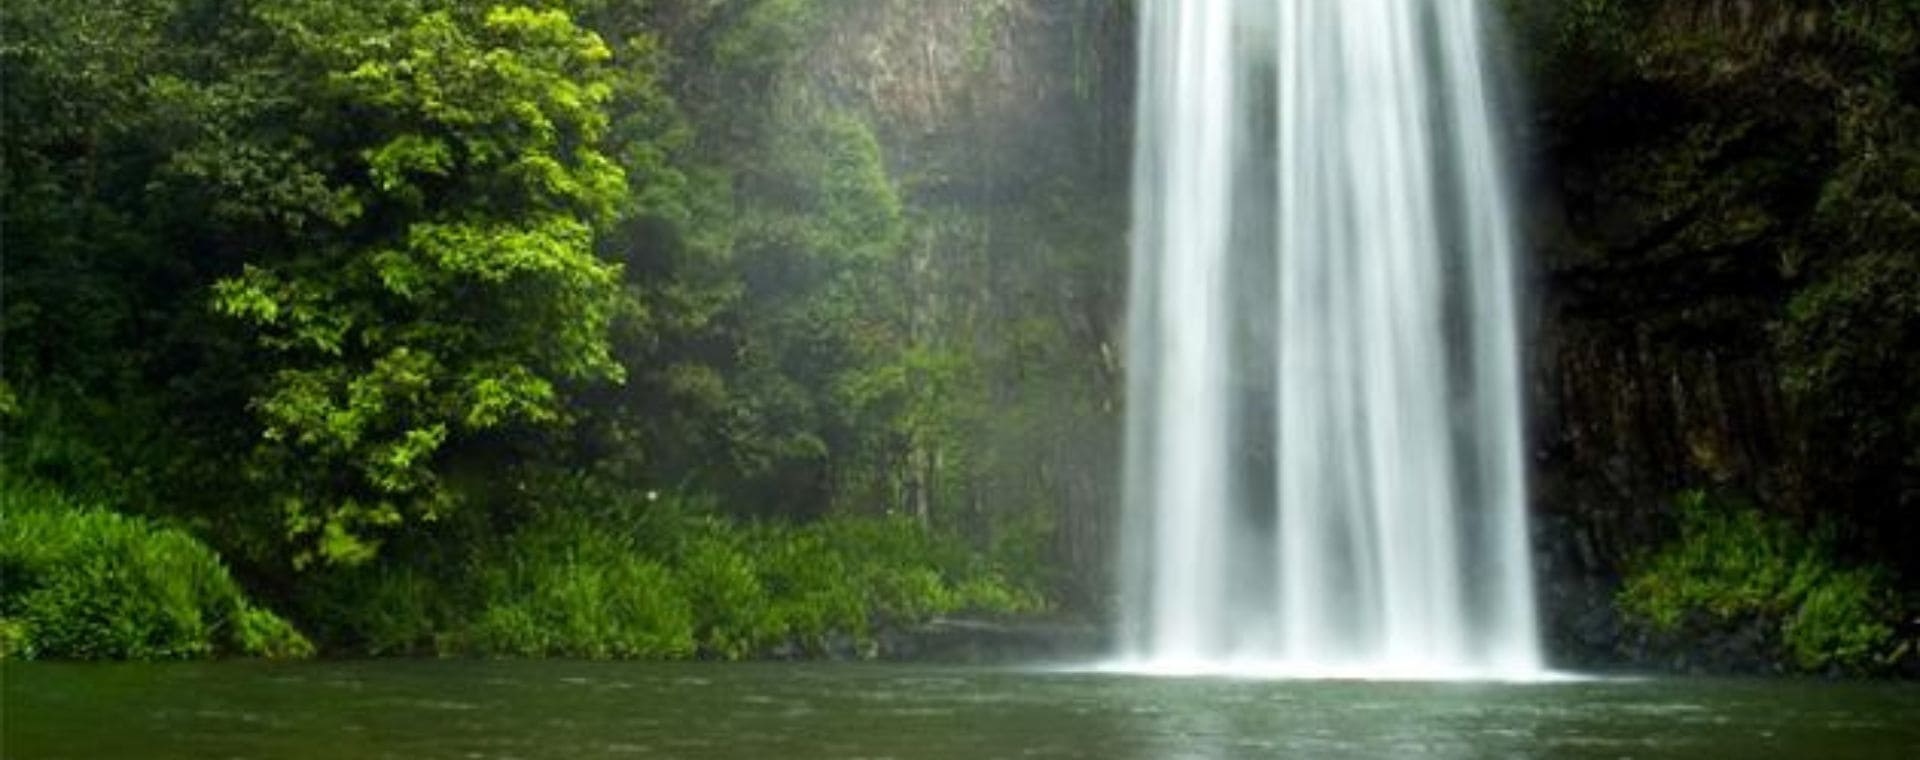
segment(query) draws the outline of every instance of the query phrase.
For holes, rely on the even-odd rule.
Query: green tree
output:
[[[899,389],[867,376],[887,369],[905,348],[899,252],[904,230],[900,203],[871,130],[854,116],[790,102],[784,129],[770,136],[754,164],[738,177],[735,256],[745,296],[725,325],[736,353],[728,378],[735,392],[729,419],[734,433],[732,456],[739,477],[767,488],[746,498],[766,499],[777,493],[800,498],[800,511],[819,511],[854,484],[868,455],[863,438],[888,424],[887,403]]]
[[[622,378],[609,350],[608,329],[622,302],[619,267],[595,256],[595,234],[619,215],[628,189],[622,169],[600,149],[614,88],[609,47],[560,11],[519,7],[419,9],[416,3],[279,2],[256,5],[233,41],[256,48],[257,67],[231,67],[212,80],[171,82],[181,100],[209,102],[230,118],[210,124],[197,144],[176,156],[175,170],[209,195],[252,246],[242,271],[214,285],[214,307],[252,328],[264,372],[250,405],[264,428],[252,472],[270,488],[289,536],[301,544],[294,562],[366,560],[377,548],[376,529],[440,517],[461,501],[449,471],[482,466],[515,432],[561,423],[570,385]]]
[[[103,405],[95,399],[126,398],[140,385],[143,360],[155,353],[155,340],[129,351],[132,335],[164,333],[148,315],[168,312],[166,298],[139,286],[143,279],[166,281],[165,263],[153,253],[159,242],[143,216],[139,178],[158,160],[142,142],[154,122],[142,75],[143,62],[164,59],[160,27],[172,4],[147,0],[92,3],[58,0],[7,7],[0,15],[0,134],[4,136],[4,154],[0,156],[0,255],[5,256],[0,291],[6,340],[0,365],[18,398],[9,413],[6,466],[18,477],[35,473],[70,481],[106,482],[108,473],[133,481],[133,467],[113,473],[114,437],[92,434],[107,429],[131,439],[142,426],[115,424],[104,411],[135,418],[143,411],[141,403]]]

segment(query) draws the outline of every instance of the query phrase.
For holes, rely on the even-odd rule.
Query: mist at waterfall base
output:
[[[1125,545],[1121,548],[1122,670],[1158,673],[1316,677],[1529,679],[1542,676],[1525,523],[1512,223],[1488,85],[1482,9],[1469,0],[1148,0],[1142,4],[1129,343]]]

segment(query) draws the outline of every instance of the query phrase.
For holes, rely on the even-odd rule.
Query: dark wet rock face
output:
[[[1762,624],[1685,622],[1671,635],[1633,634],[1610,611],[1611,598],[1631,560],[1674,537],[1674,494],[1691,488],[1732,496],[1808,529],[1833,529],[1842,562],[1888,566],[1912,583],[1920,570],[1920,422],[1920,399],[1896,388],[1920,387],[1920,265],[1920,186],[1900,177],[1920,176],[1920,101],[1903,82],[1920,73],[1911,12],[1890,1],[1849,4],[1612,0],[1600,3],[1508,3],[1532,100],[1520,143],[1530,176],[1528,236],[1534,249],[1528,281],[1536,315],[1530,345],[1536,539],[1545,632],[1558,660],[1683,671],[1770,672],[1779,649]]]
[[[1736,495],[1801,526],[1836,525],[1845,561],[1891,565],[1912,585],[1920,575],[1920,400],[1920,253],[1920,86],[1913,17],[1892,0],[1855,3],[1646,0],[1507,2],[1515,79],[1527,94],[1512,120],[1516,164],[1524,169],[1527,383],[1542,628],[1555,661],[1569,666],[1765,672],[1768,646],[1757,625],[1661,638],[1630,633],[1612,606],[1629,560],[1674,537],[1674,494],[1691,488]],[[1063,390],[1025,439],[996,442],[1010,469],[982,482],[974,508],[1039,501],[1059,510],[1051,554],[1073,580],[1069,606],[1097,614],[1104,606],[1117,511],[1117,417],[1124,359],[1117,351],[1123,321],[1134,20],[1129,3],[1070,0],[872,5],[810,60],[823,93],[869,117],[912,204],[964,221],[965,235],[935,239],[915,276],[938,301],[929,322],[982,345],[1005,345],[1008,324],[1059,328],[1044,350],[995,365],[996,403],[1026,403],[1047,382]]]
[[[1573,526],[1567,518],[1551,517],[1536,520],[1533,526],[1537,591],[1544,644],[1551,666],[1562,669],[1585,670],[1613,665],[1618,659],[1614,644],[1622,638],[1622,623],[1612,601],[1620,585],[1595,554],[1591,539],[1583,529]]]

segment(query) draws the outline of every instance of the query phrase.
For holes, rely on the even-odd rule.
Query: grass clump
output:
[[[1630,623],[1664,633],[1687,632],[1706,635],[1756,620],[1762,621],[1780,658],[1803,671],[1869,672],[1889,666],[1898,655],[1895,624],[1899,617],[1899,604],[1884,569],[1845,566],[1834,555],[1828,533],[1808,533],[1785,520],[1764,515],[1753,508],[1716,503],[1701,491],[1689,491],[1678,497],[1679,536],[1634,563],[1616,602]]]
[[[41,487],[8,485],[0,493],[0,652],[8,657],[72,659],[184,659],[226,654],[283,658],[311,656],[313,646],[285,620],[250,603],[216,554],[192,535],[139,518],[76,503],[57,491]]]
[[[987,571],[971,552],[905,518],[840,517],[804,524],[738,522],[718,515],[709,505],[670,500],[631,509],[586,513],[549,511],[480,561],[489,582],[483,593],[485,611],[459,640],[474,653],[489,655],[556,655],[588,657],[746,659],[781,648],[824,654],[836,639],[848,640],[862,653],[873,653],[877,631],[961,610],[995,613],[1031,612],[1044,606],[1038,595]]]
[[[724,516],[705,500],[672,498],[639,500],[568,489],[551,495],[525,522],[466,555],[409,558],[403,553],[366,566],[336,570],[321,581],[325,603],[306,610],[328,641],[348,651],[374,655],[433,654],[445,656],[735,660],[774,655],[875,654],[880,633],[957,611],[1003,614],[1041,610],[1045,600],[956,539],[928,531],[912,519],[845,516],[807,523],[741,521]]]
[[[598,659],[670,659],[686,657],[695,651],[693,608],[670,570],[638,551],[630,536],[602,529],[586,518],[563,513],[549,516],[523,529],[482,567],[483,602],[477,617],[459,641],[459,647],[481,654],[540,657],[559,656]]]

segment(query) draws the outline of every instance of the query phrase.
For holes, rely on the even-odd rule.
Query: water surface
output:
[[[923,666],[823,664],[646,664],[390,661],[369,663],[102,665],[11,663],[4,665],[4,756],[8,758],[569,758],[573,757],[804,758],[1086,757],[1091,758],[1417,757],[1659,758],[1736,757],[1920,757],[1920,685],[1796,681],[1648,680],[1513,684],[1324,682],[1157,678],[1113,674]]]

